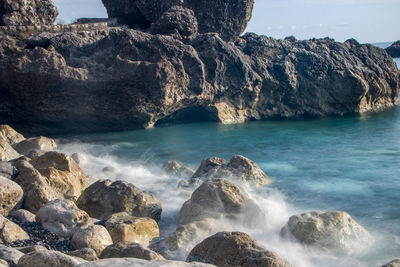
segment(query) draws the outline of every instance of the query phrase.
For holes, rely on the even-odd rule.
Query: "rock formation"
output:
[[[400,40],[393,43],[393,44],[385,49],[389,55],[393,57],[394,58],[399,58],[400,56]]]
[[[51,0],[28,0],[30,1],[22,0],[0,0],[0,26],[9,26],[32,25],[50,25],[54,23],[58,14],[57,9]]]
[[[354,39],[341,44],[331,39],[317,39],[298,41],[293,38],[279,40],[248,33],[235,43],[223,41],[218,34],[210,33],[200,34],[185,41],[166,35],[154,35],[136,30],[116,27],[89,31],[35,35],[35,40],[18,40],[9,36],[0,37],[0,102],[0,120],[26,131],[60,133],[71,132],[146,128],[165,123],[207,120],[228,123],[273,118],[318,117],[362,113],[381,110],[395,105],[400,88],[399,73],[396,65],[384,50],[371,45],[360,45]]]
[[[239,232],[220,232],[206,239],[192,249],[187,258],[188,262],[196,261],[213,264],[221,267],[236,266],[263,266],[286,267],[292,266],[287,262],[280,258],[274,253],[269,251],[264,248],[255,240],[246,234]]]

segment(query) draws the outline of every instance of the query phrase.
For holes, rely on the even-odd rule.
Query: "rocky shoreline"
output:
[[[251,16],[253,0],[236,0],[228,5],[222,0],[213,2],[214,8],[210,9],[207,1],[103,1],[111,18],[116,18],[120,26],[57,33],[43,32],[31,35],[24,33],[21,38],[5,34],[0,37],[0,120],[25,133],[36,134],[56,134],[148,128],[163,124],[202,121],[233,123],[262,119],[336,116],[380,111],[395,106],[400,89],[400,75],[396,65],[386,51],[371,45],[363,45],[352,39],[340,44],[329,38],[300,41],[292,37],[281,40],[249,33],[240,37]],[[55,12],[50,12],[48,23],[55,20]],[[14,25],[28,22],[18,21],[13,10]],[[32,18],[32,24],[43,23]],[[3,19],[11,15],[4,13]]]
[[[161,236],[158,222],[162,214],[162,204],[152,195],[124,181],[96,180],[91,177],[91,184],[79,166],[79,154],[69,155],[54,151],[57,147],[54,139],[43,137],[26,138],[7,125],[0,125],[1,155],[0,170],[0,266],[51,266],[55,267],[80,266],[192,266],[296,266],[296,262],[291,262],[277,254],[272,247],[266,248],[248,234],[241,232],[222,231],[217,222],[221,220],[233,220],[242,225],[251,226],[250,218],[263,220],[259,205],[240,186],[244,184],[255,188],[267,185],[271,180],[254,162],[242,156],[235,156],[228,162],[220,158],[211,158],[203,160],[196,172],[176,162],[166,162],[162,168],[169,175],[183,179],[175,186],[191,193],[191,197],[183,205],[179,213],[179,227],[167,236]],[[282,226],[280,236],[284,240],[314,249],[340,255],[355,253],[374,243],[374,237],[347,213],[340,211],[312,211],[290,217],[286,224]],[[177,250],[185,251],[186,262],[171,260]],[[396,260],[383,266],[396,266]]]

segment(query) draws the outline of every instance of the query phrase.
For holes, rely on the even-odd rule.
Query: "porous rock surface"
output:
[[[48,203],[39,210],[36,215],[36,221],[40,222],[45,229],[61,237],[71,237],[79,227],[87,225],[92,224],[92,220],[86,212],[78,208],[73,201],[68,200],[64,199],[56,199]]]
[[[127,258],[127,257],[143,259],[148,260],[164,260],[164,257],[157,253],[137,243],[121,242],[113,244],[104,249],[101,255],[101,258]]]
[[[314,211],[312,212],[304,213],[299,215],[295,215],[290,217],[287,225],[282,228],[281,234],[286,237],[293,238],[299,242],[304,244],[313,246],[324,249],[334,249],[352,252],[350,251],[372,244],[373,239],[366,229],[355,221],[348,213],[340,211],[326,212]]]
[[[213,264],[221,267],[236,266],[263,266],[286,267],[292,266],[288,262],[283,259],[279,258],[276,254],[265,249],[247,234],[239,232],[221,232],[207,238],[192,249],[187,258],[187,262],[196,261]]]
[[[77,202],[78,207],[84,210],[92,217],[100,219],[103,219],[115,213],[122,212],[126,212],[130,215],[140,217],[148,217],[158,221],[160,220],[161,212],[162,210],[160,201],[150,194],[141,190],[128,182],[118,181],[113,182],[110,180],[99,180],[91,185],[83,191]]]
[[[132,216],[125,212],[121,212],[112,215],[104,223],[111,236],[114,243],[122,241],[139,243],[146,246],[154,239],[159,237],[159,229],[158,225],[156,221],[150,218],[142,217],[138,217]]]
[[[51,0],[28,0],[30,1],[22,0],[0,0],[0,26],[11,26],[34,25],[52,25],[55,21],[58,14],[57,9]]]
[[[21,206],[23,198],[24,193],[21,187],[16,183],[11,180],[8,179],[0,176],[0,215],[6,216],[8,215],[10,211],[18,209]]]

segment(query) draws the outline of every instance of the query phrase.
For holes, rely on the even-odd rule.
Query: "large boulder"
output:
[[[0,216],[0,243],[11,243],[16,241],[29,239],[29,235],[21,228],[16,224],[7,219],[1,215]]]
[[[19,259],[25,254],[14,248],[8,247],[4,245],[0,244],[0,259],[6,260],[6,261],[11,263],[17,266]]]
[[[200,180],[205,180],[215,178],[222,178],[242,181],[246,181],[254,183],[254,184],[263,185],[271,183],[271,179],[261,170],[257,164],[244,156],[236,155],[231,158],[229,162],[227,162],[223,159],[214,157],[206,159],[202,161],[200,166],[191,178],[192,184]]]
[[[280,258],[276,254],[265,249],[255,240],[245,233],[237,232],[220,232],[206,239],[192,249],[187,258],[188,262],[196,261],[213,264],[221,267],[236,266],[263,266],[286,267],[292,266],[288,262]]]
[[[393,44],[385,49],[388,54],[394,58],[400,58],[400,40],[393,43]]]
[[[20,155],[6,140],[1,137],[0,138],[0,161],[9,161],[17,158],[21,156]]]
[[[199,26],[199,32],[204,33],[215,32],[219,34],[224,41],[236,41],[246,28],[247,24],[251,17],[254,4],[254,0],[235,0],[231,1],[219,0],[212,1],[204,0],[185,0],[186,5],[193,10],[195,15],[197,18]]]
[[[20,185],[23,188],[24,194],[23,208],[31,212],[36,214],[39,209],[49,202],[53,200],[63,198],[63,195],[54,189],[47,183],[46,178],[41,175],[29,162],[24,160],[20,160],[15,163],[15,165],[18,170],[18,175],[14,181]]]
[[[21,0],[0,0],[0,26],[6,26],[47,25],[52,25],[55,21],[58,15],[57,9],[51,0],[33,0],[29,1]]]
[[[77,249],[87,248],[91,248],[96,251],[97,255],[100,256],[102,252],[105,248],[114,243],[109,233],[105,227],[100,225],[88,225],[90,226],[83,227],[76,230],[72,237],[71,243],[74,248]]]
[[[293,238],[299,242],[308,245],[314,246],[323,249],[331,249],[345,251],[352,251],[367,246],[372,243],[373,239],[366,229],[355,221],[348,213],[340,211],[328,212],[314,211],[312,212],[304,213],[299,215],[295,215],[290,217],[287,225],[282,228],[281,233],[284,237]]]
[[[117,213],[109,217],[105,223],[105,225],[111,236],[114,243],[122,241],[139,243],[142,245],[146,246],[155,238],[159,238],[159,229],[158,225],[156,221],[150,218],[142,217],[138,217],[132,216],[125,212]]]
[[[67,255],[57,251],[39,251],[37,252],[33,252],[25,255],[21,257],[18,263],[18,267],[33,267],[31,266],[40,267],[50,267],[48,266],[57,267],[72,267],[87,261],[80,258]]]
[[[119,242],[109,246],[102,251],[101,258],[127,258],[129,257],[134,258],[138,258],[148,260],[164,260],[164,257],[157,253],[141,245],[136,243],[124,242]]]
[[[2,124],[4,125],[0,125],[0,138],[2,138],[7,141],[10,145],[13,145],[22,141],[26,138],[21,134],[16,131],[11,127],[8,125]]]
[[[188,263],[180,261],[164,260],[160,260],[152,261],[135,258],[111,258],[107,259],[104,259],[97,261],[81,264],[74,267],[107,267],[111,266],[116,267],[129,267],[133,266],[150,267],[211,267],[215,265],[213,265],[195,262]]]
[[[188,36],[195,36],[198,32],[198,25],[197,20],[192,10],[178,6],[173,6],[162,15],[156,22],[152,24],[151,29],[153,33],[170,35],[171,34],[177,33],[181,36],[187,37]]]
[[[82,192],[88,185],[87,179],[82,170],[76,162],[69,156],[63,153],[52,151],[44,154],[32,160],[31,159],[31,164],[40,172],[42,176],[46,177],[49,185],[59,192],[63,194],[65,198],[70,199],[76,201]]]
[[[78,199],[77,204],[80,208],[86,211],[92,217],[100,219],[103,219],[115,213],[122,212],[126,212],[132,216],[143,217],[148,217],[158,221],[160,220],[161,212],[162,211],[161,204],[155,197],[148,193],[143,191],[131,184],[123,181],[99,180],[87,188]]]
[[[243,194],[239,187],[224,179],[213,179],[203,183],[201,186],[194,191],[190,199],[183,204],[179,214],[179,224],[186,224],[195,221],[199,221],[205,218],[219,218],[223,216],[230,217],[238,215],[245,212],[253,213],[258,211],[257,207],[253,201],[248,198],[245,194]]]
[[[16,183],[6,178],[0,176],[0,215],[6,216],[8,215],[10,211],[18,209],[21,206],[23,198],[24,193],[21,187]]]
[[[92,220],[86,212],[78,208],[73,201],[68,200],[64,199],[57,199],[48,203],[37,212],[36,217],[36,221],[41,223],[44,228],[49,231],[61,237],[71,237],[75,232],[78,228],[87,225],[92,224]]]
[[[56,149],[58,147],[53,139],[42,136],[38,137],[34,137],[26,139],[14,145],[16,151],[20,153],[21,154],[26,155],[33,150],[46,151],[52,151]]]

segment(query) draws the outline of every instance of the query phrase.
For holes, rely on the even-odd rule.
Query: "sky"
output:
[[[255,5],[252,18],[248,25],[246,31],[262,34],[276,38],[282,38],[292,35],[301,40],[304,39],[330,37],[340,41],[344,41],[350,38],[354,38],[363,43],[390,42],[400,39],[400,0],[255,0]],[[74,19],[82,17],[107,17],[106,11],[100,0],[53,0],[58,8],[60,14],[57,20],[66,23],[71,23]]]

